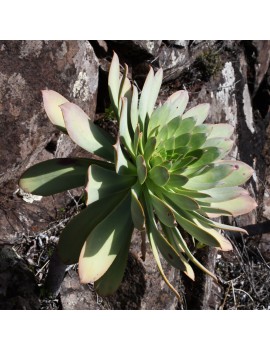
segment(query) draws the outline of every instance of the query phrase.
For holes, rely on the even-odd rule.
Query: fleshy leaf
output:
[[[131,192],[131,214],[134,225],[134,227],[138,229],[139,230],[144,230],[145,228],[145,217],[144,210],[139,200],[138,191],[138,185],[137,187],[135,183],[135,186],[132,187]]]
[[[155,210],[157,216],[162,223],[169,227],[173,227],[177,224],[175,220],[174,216],[171,210],[167,204],[154,195],[155,194],[150,193],[151,202]]]
[[[136,86],[133,85],[132,88],[132,94],[131,109],[130,113],[131,125],[133,129],[134,133],[136,129],[138,124],[138,91],[136,87]]]
[[[200,104],[192,108],[185,113],[182,118],[184,119],[190,117],[192,117],[196,119],[196,125],[199,125],[203,123],[207,117],[210,109],[210,105],[207,103],[202,103],[204,104]]]
[[[248,195],[244,195],[246,196],[241,196],[237,198],[230,200],[224,202],[212,203],[209,204],[212,209],[214,214],[216,209],[224,210],[230,212],[233,216],[237,216],[242,215],[248,213],[257,207],[255,200]]]
[[[127,176],[122,176],[118,174],[113,170],[109,170],[104,168],[97,165],[91,165],[88,170],[88,182],[85,189],[87,194],[87,198],[86,203],[88,205],[104,197],[109,196],[113,196],[114,193],[130,189],[130,188],[136,181],[136,177],[125,175]]]
[[[164,186],[168,181],[170,177],[169,174],[168,170],[165,167],[161,166],[154,166],[149,172],[149,176],[152,181],[157,185],[160,186]]]
[[[35,165],[26,170],[20,178],[19,185],[24,191],[37,195],[47,196],[85,185],[86,181],[88,167],[92,164],[96,164],[108,168],[112,168],[112,164],[98,160],[82,158],[59,158],[45,161]]]
[[[116,206],[91,232],[86,241],[82,249],[79,260],[79,274],[81,283],[85,283],[94,282],[100,278],[109,268],[124,245],[127,238],[129,242],[133,231],[133,225],[130,211],[128,209],[130,205],[130,194],[128,194]]]
[[[137,173],[140,184],[143,184],[145,182],[147,175],[147,170],[146,163],[142,155],[138,155],[136,159],[137,171]]]
[[[115,152],[115,163],[116,171],[118,174],[125,175],[136,175],[137,171],[136,172],[136,167],[130,162],[126,154],[122,149],[119,138],[118,138],[116,143],[117,144],[113,145]]]
[[[122,281],[127,263],[128,253],[129,253],[130,239],[127,234],[123,239],[123,245],[115,259],[109,268],[102,277],[97,280],[94,285],[96,292],[101,296],[107,296],[113,294],[119,287]]]
[[[139,118],[141,123],[141,127],[143,127],[148,111],[149,98],[151,97],[153,85],[154,83],[154,72],[152,68],[150,68],[150,70],[145,81],[141,94],[139,104]]]
[[[45,110],[47,115],[52,123],[63,132],[67,133],[62,113],[60,107],[63,103],[68,102],[68,100],[60,94],[52,90],[42,90],[43,101]]]
[[[120,139],[126,147],[128,150],[130,154],[134,156],[134,152],[132,142],[130,135],[128,123],[128,112],[127,107],[128,101],[127,103],[127,98],[123,98],[122,103],[121,114],[120,118],[119,131]]]
[[[233,161],[223,160],[215,163],[216,164],[224,165],[225,164],[230,165],[234,167],[234,171],[228,176],[221,181],[217,186],[218,187],[228,187],[237,186],[243,184],[251,177],[254,172],[254,170],[248,165],[243,162],[239,161]]]
[[[95,154],[110,161],[114,161],[114,153],[112,145],[113,141],[112,137],[92,122],[81,108],[75,104],[67,102],[60,106],[63,113],[65,124],[69,135],[74,142],[85,150]]]
[[[119,203],[127,194],[126,190],[125,192],[114,194],[114,196],[109,196],[89,205],[84,209],[77,215],[71,219],[60,235],[58,246],[59,255],[64,264],[74,264],[78,262],[80,253],[84,243],[89,235],[93,229],[111,213]]]
[[[169,97],[166,102],[169,106],[170,107],[170,111],[167,117],[167,122],[168,122],[174,118],[182,115],[187,105],[189,97],[187,91],[183,90],[176,92]]]
[[[119,81],[120,76],[119,61],[118,57],[114,52],[110,67],[108,80],[108,84],[110,99],[116,114],[119,118],[118,113],[118,97],[120,86],[120,79]]]

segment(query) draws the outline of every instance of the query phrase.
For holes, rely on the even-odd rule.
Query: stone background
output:
[[[150,65],[156,70],[161,66],[164,71],[164,79],[160,96],[161,102],[176,90],[185,89],[189,92],[191,106],[207,101],[212,105],[207,122],[227,122],[235,126],[235,146],[230,156],[243,161],[255,168],[255,175],[247,185],[250,192],[257,200],[258,208],[251,213],[234,219],[234,223],[240,226],[257,223],[270,219],[270,170],[270,131],[269,127],[270,41],[219,41],[167,40],[119,41],[0,41],[0,48],[0,266],[0,308],[16,308],[33,309],[40,308],[34,286],[35,279],[31,262],[13,252],[22,240],[30,241],[54,225],[59,234],[64,217],[61,211],[69,206],[73,197],[80,193],[61,194],[45,198],[31,197],[18,190],[18,179],[25,169],[38,162],[56,157],[83,156],[83,152],[67,137],[56,130],[45,115],[40,90],[47,88],[55,90],[80,106],[95,121],[106,124],[105,110],[109,105],[107,86],[108,68],[114,50],[119,55],[121,63],[128,63],[133,80],[141,87]],[[184,294],[183,301],[180,305],[160,277],[148,246],[146,262],[141,261],[139,233],[134,233],[128,267],[123,284],[115,296],[107,299],[100,299],[89,285],[80,287],[75,269],[68,271],[60,292],[61,309],[177,309],[181,308],[206,309],[218,309],[221,302],[222,289],[212,283],[212,279],[199,273],[197,281],[191,284],[164,263],[166,273],[175,287]],[[269,237],[267,233],[253,239],[252,244],[259,248],[265,260],[270,260]],[[203,249],[197,255],[211,269],[215,269],[217,254],[215,250]],[[17,288],[19,272],[22,272],[22,284],[29,280],[29,291]],[[14,281],[10,277],[11,266],[16,270]]]

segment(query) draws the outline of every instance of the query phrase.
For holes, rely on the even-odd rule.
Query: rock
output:
[[[1,118],[0,139],[1,160],[0,169],[0,184],[8,180],[18,178],[24,169],[34,163],[37,156],[48,144],[55,130],[45,114],[42,104],[41,90],[47,88],[55,90],[71,100],[77,103],[93,118],[95,113],[95,109],[98,79],[98,62],[92,48],[88,42],[84,41],[2,41],[0,55],[1,66],[0,71],[0,114]]]
[[[161,40],[111,40],[107,42],[116,52],[120,54],[125,58],[127,62],[140,60],[140,61],[148,59],[152,59],[156,57],[158,53],[160,46],[162,42]]]
[[[167,45],[172,46],[178,47],[181,48],[187,48],[189,44],[189,40],[167,40],[165,41],[164,41]]]
[[[71,153],[75,156],[85,155],[71,140],[68,136],[60,134],[53,126],[44,112],[42,103],[41,90],[47,88],[57,91],[80,106],[93,119],[95,114],[98,79],[98,61],[91,46],[88,41],[2,41],[0,55],[1,66],[0,71],[0,152],[1,156],[0,173],[1,196],[0,205],[0,223],[1,227],[0,240],[13,242],[22,233],[31,231],[40,230],[55,218],[55,208],[63,207],[68,201],[67,195],[57,195],[53,197],[40,199],[29,206],[22,198],[18,197],[18,180],[24,170],[34,164],[55,157],[68,157]]]
[[[0,310],[35,310],[40,308],[40,303],[38,295],[38,288],[34,276],[25,263],[15,252],[11,247],[5,246],[0,247]]]

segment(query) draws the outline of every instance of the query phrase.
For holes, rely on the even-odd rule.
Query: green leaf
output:
[[[250,166],[240,161],[233,161],[223,160],[215,163],[215,164],[224,165],[228,165],[232,167],[233,167],[233,172],[225,178],[218,185],[217,183],[217,187],[228,187],[237,186],[243,184],[253,175],[254,171]]]
[[[209,127],[211,126],[211,131],[208,137],[209,138],[224,138],[229,139],[233,133],[234,132],[234,128],[230,125],[228,124],[221,123],[217,124],[210,124]]]
[[[61,105],[61,109],[63,113],[65,124],[69,135],[74,142],[85,150],[95,154],[110,161],[114,161],[114,154],[112,145],[113,141],[112,137],[92,122],[80,107],[72,103],[67,102]]]
[[[154,72],[152,68],[150,66],[150,70],[145,81],[141,94],[139,104],[139,118],[141,123],[141,127],[145,126],[144,125],[144,124],[148,110],[149,99],[151,99],[152,90],[154,83]],[[142,130],[144,130],[143,127]]]
[[[176,174],[170,174],[170,178],[166,185],[169,189],[172,188],[177,188],[181,187],[187,183],[188,182],[188,178],[184,176]]]
[[[184,214],[183,212],[179,213],[174,212],[175,217],[180,226],[185,230],[192,236],[197,240],[200,242],[213,247],[217,247],[221,246],[215,235],[211,234],[207,231],[199,227],[199,226],[183,216]]]
[[[125,175],[121,175],[117,174],[114,170],[109,170],[101,167],[97,165],[93,165],[89,167],[88,174],[88,182],[86,186],[86,190],[87,196],[86,204],[88,205],[102,198],[124,190],[130,189],[136,181],[136,177],[132,176]]]
[[[157,216],[162,223],[169,227],[173,227],[177,224],[175,220],[174,216],[169,206],[163,201],[157,197],[152,193],[150,193],[150,196],[151,202],[155,210]]]
[[[152,181],[157,185],[160,186],[164,186],[168,181],[170,177],[169,174],[168,170],[165,167],[161,166],[154,166],[149,172],[149,176]]]
[[[217,247],[224,251],[227,251],[232,250],[232,246],[230,242],[218,232],[211,226],[206,223],[206,222],[199,219],[198,220],[197,216],[192,212],[185,211],[187,212],[183,213],[183,218],[194,225],[195,225],[196,229],[194,227],[190,229],[189,233],[196,239],[200,242],[206,244],[206,242],[206,241],[211,242],[212,240],[212,244],[207,244],[208,245]],[[216,240],[217,244],[215,245],[214,243]],[[187,224],[186,222],[185,225]]]
[[[185,157],[190,156],[200,151],[201,155],[197,161],[191,164],[188,168],[189,169],[192,171],[193,168],[199,168],[203,166],[211,163],[215,161],[221,157],[222,151],[216,147],[209,147],[205,148],[193,151],[187,154]]]
[[[57,159],[53,159],[42,162],[31,167],[22,174],[18,185],[26,192],[31,193],[36,195],[47,196],[85,185],[88,167],[92,164],[96,164],[108,168],[113,168],[113,165],[107,162],[83,158],[61,158]]]
[[[204,272],[209,275],[217,282],[217,278],[213,273],[208,270],[193,256],[188,247],[180,232],[179,232],[176,227],[175,230],[176,230],[178,235],[176,237],[180,244],[183,248],[184,249],[186,254],[191,261],[192,262],[200,269]]]
[[[133,85],[132,88],[132,94],[131,109],[130,113],[131,123],[134,133],[135,132],[137,128],[138,122],[138,91],[136,87],[136,86]]]
[[[127,194],[127,190],[102,199],[91,204],[84,209],[77,215],[71,219],[60,235],[58,246],[59,255],[64,264],[74,264],[78,262],[80,253],[84,243],[89,235],[95,227],[111,213],[119,203]],[[121,218],[123,217],[121,214]]]
[[[248,195],[248,191],[240,187],[227,187],[225,188],[216,188],[205,190],[204,189],[204,194],[209,195],[205,197],[207,198],[201,198],[200,201],[207,202],[215,202],[215,203],[224,201],[231,200],[240,196]]]
[[[118,57],[116,53],[114,53],[113,56],[110,67],[108,79],[108,84],[110,99],[116,114],[119,118],[118,105],[118,101],[120,85],[120,76],[119,61]]]
[[[91,232],[87,238],[80,255],[79,262],[79,274],[81,283],[85,283],[94,282],[100,278],[109,268],[122,248],[126,245],[126,240],[130,241],[131,235],[133,231],[133,225],[130,210],[130,200],[131,202],[130,194],[127,194],[122,201],[119,202],[116,206]]]
[[[155,137],[150,137],[147,141],[145,146],[144,155],[144,157],[147,164],[152,155],[155,150],[157,141]]]
[[[195,126],[196,122],[196,121],[193,117],[189,117],[191,118],[181,119],[181,122],[178,128],[175,132],[175,137],[179,136],[180,135],[188,133],[192,133],[193,130]]]
[[[166,104],[168,104],[170,109],[170,111],[167,117],[167,122],[168,122],[174,118],[182,115],[187,105],[189,97],[187,91],[183,90],[179,91],[178,91],[173,94],[167,99]]]
[[[139,189],[138,184],[136,184],[132,187],[131,192],[131,214],[134,225],[134,227],[138,229],[139,230],[144,230],[145,228],[145,217],[144,210],[139,200]]]
[[[241,215],[248,213],[257,207],[255,200],[248,195],[244,195],[231,200],[225,201],[224,202],[212,203],[209,204],[210,209],[212,209],[212,212],[208,210],[205,212],[210,213],[218,213],[218,210],[225,211],[229,213],[228,215],[238,216]]]
[[[128,78],[127,79],[128,71],[128,67],[125,63],[124,68],[124,73],[121,80],[120,85],[119,93],[118,98],[118,110],[121,110],[122,106],[122,99],[126,96],[130,96],[131,98],[131,84]]]
[[[129,160],[126,154],[122,149],[119,138],[119,136],[115,145],[113,145],[115,152],[115,159],[116,173],[117,173],[121,175],[133,175],[135,176],[137,172],[136,169],[136,168]]]
[[[189,149],[191,150],[198,149],[204,144],[207,139],[207,134],[203,133],[195,133],[197,134],[192,134],[188,144]]]
[[[185,113],[182,118],[184,119],[190,117],[192,117],[196,119],[196,125],[199,125],[203,123],[207,117],[210,109],[210,105],[207,103],[202,103],[204,104],[200,104],[192,108]]]
[[[136,159],[137,171],[137,173],[140,184],[143,184],[145,182],[147,175],[147,170],[146,163],[143,156],[142,155],[138,155]]]
[[[223,182],[225,178],[231,174],[234,170],[233,166],[229,164],[219,164],[215,163],[217,164],[213,164],[206,169],[207,170],[203,173],[197,176],[192,176],[185,185],[185,188],[193,190],[204,190],[213,188],[217,186]]]
[[[120,139],[126,147],[128,150],[130,154],[134,156],[134,151],[132,142],[129,131],[128,121],[127,98],[123,98],[121,111],[119,129],[119,133]]]
[[[163,76],[163,70],[160,68],[155,75],[153,81],[150,93],[148,98],[148,102],[147,113],[150,118],[153,112],[158,95],[161,87]]]
[[[182,253],[184,252],[184,250],[179,241],[180,240],[177,240],[178,233],[178,229],[176,228],[170,228],[163,226],[162,227],[164,232],[166,232],[171,244],[178,254],[185,268],[182,269],[185,274],[191,279],[194,281],[195,280],[195,276],[194,272],[192,268],[188,263],[186,259]]]
[[[123,243],[121,248],[115,259],[109,268],[102,277],[97,280],[94,284],[95,289],[97,293],[101,296],[108,296],[113,294],[119,287],[122,281],[127,263],[128,253],[129,253],[130,239],[128,235],[123,236]]]
[[[66,129],[65,124],[60,106],[61,105],[68,101],[67,99],[58,93],[52,90],[42,90],[42,92],[44,107],[46,113],[50,120],[56,127],[62,131],[62,132],[67,133]]]
[[[162,194],[163,194],[167,203],[171,206],[177,211],[177,208],[189,210],[195,210],[199,209],[199,206],[197,202],[188,196],[177,193],[173,193],[165,190],[162,190]]]

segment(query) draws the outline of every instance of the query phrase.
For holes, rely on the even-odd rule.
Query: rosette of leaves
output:
[[[165,103],[155,108],[156,102],[162,82],[162,68],[155,73],[151,67],[140,95],[128,78],[128,66],[121,75],[118,56],[114,54],[111,64],[108,81],[110,98],[115,115],[119,122],[119,132],[116,140],[92,122],[82,110],[59,94],[50,90],[43,91],[43,97],[45,110],[52,123],[70,136],[72,140],[84,149],[99,157],[99,159],[71,158],[45,161],[30,168],[21,176],[20,185],[27,192],[45,196],[85,185],[86,207],[70,221],[61,234],[58,247],[59,256],[65,264],[79,263],[78,267],[81,283],[95,282],[96,289],[100,295],[108,295],[116,291],[122,280],[127,260],[131,238],[134,228],[147,233],[148,239],[159,270],[168,286],[179,296],[166,277],[162,268],[160,254],[172,266],[182,271],[193,280],[194,276],[191,262],[214,278],[214,274],[208,270],[195,258],[185,240],[184,232],[190,235],[194,244],[198,242],[222,250],[232,250],[231,243],[220,233],[221,229],[246,233],[243,229],[222,224],[211,218],[221,216],[237,216],[248,212],[256,207],[256,203],[240,185],[245,183],[253,173],[252,168],[240,161],[224,160],[233,146],[233,142],[230,138],[234,130],[229,124],[203,124],[209,112],[209,104],[200,104],[186,111],[188,96],[187,91],[179,91],[170,96]]]

